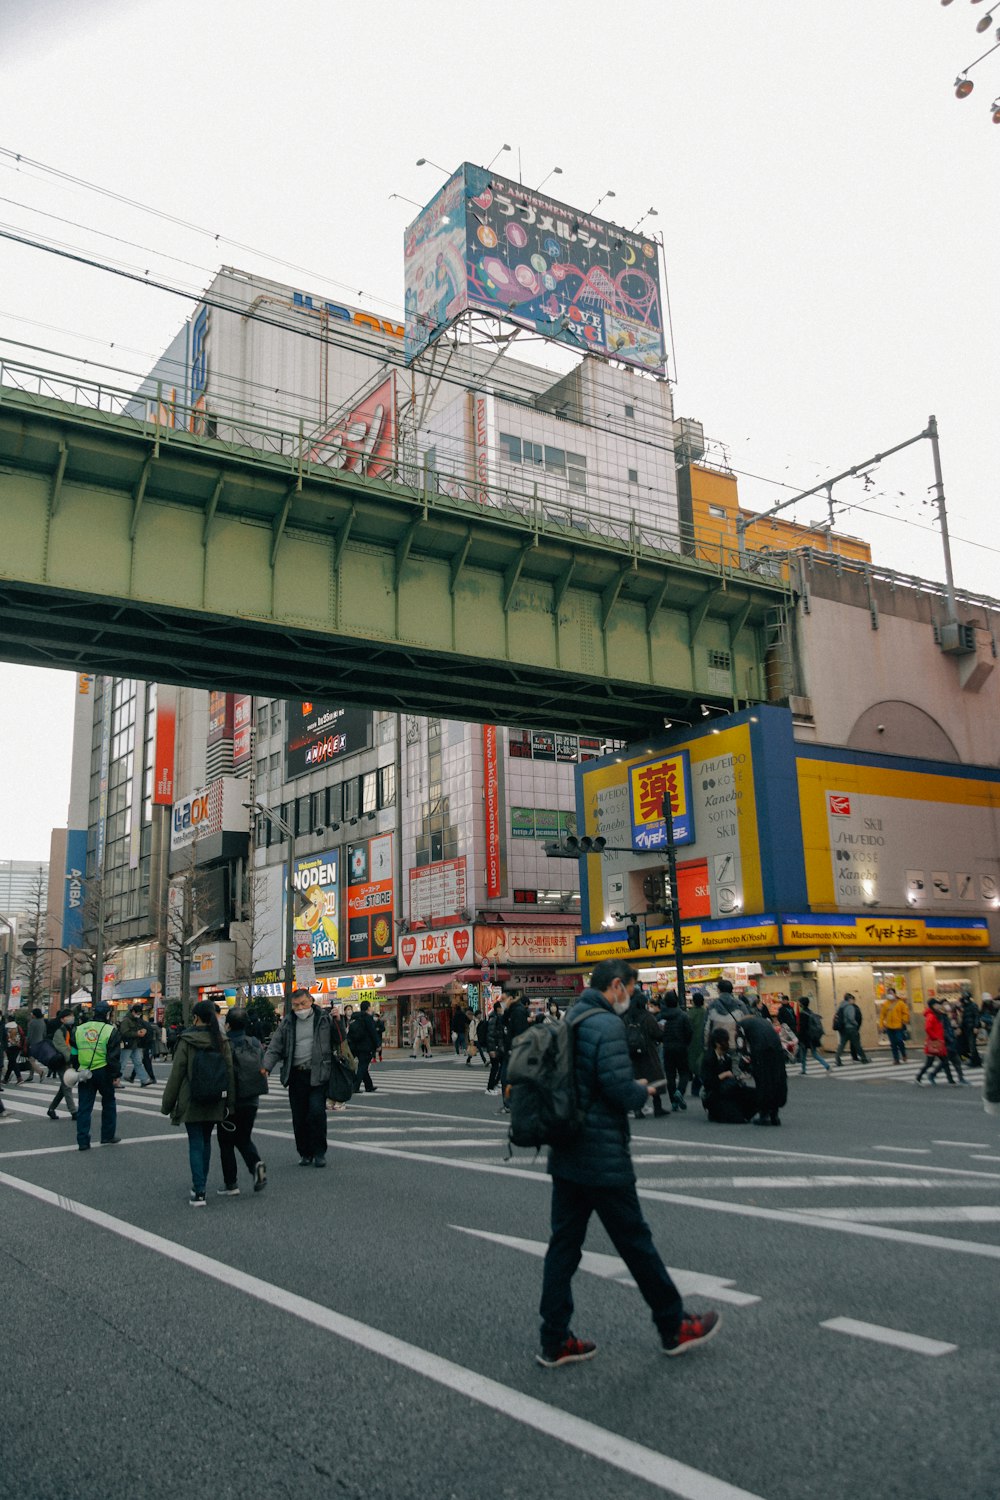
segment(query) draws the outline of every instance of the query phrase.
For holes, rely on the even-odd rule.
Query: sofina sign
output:
[[[691,810],[690,761],[688,751],[683,750],[653,761],[629,767],[629,792],[633,849],[645,852],[667,848],[667,835],[664,813],[665,805],[671,809],[674,843],[680,846],[694,841],[694,831]]]

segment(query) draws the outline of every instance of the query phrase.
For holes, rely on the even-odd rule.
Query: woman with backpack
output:
[[[650,1085],[661,1083],[665,1076],[661,1058],[661,1033],[658,1021],[649,1010],[645,993],[636,986],[632,994],[629,1007],[623,1018],[630,1058],[635,1079]],[[651,1093],[654,1117],[665,1115],[660,1091]],[[634,1111],[635,1119],[645,1118],[644,1107]]]
[[[247,1032],[247,1014],[246,1009],[235,1007],[227,1012],[226,1024],[235,1088],[235,1107],[232,1120],[222,1120],[216,1128],[224,1185],[216,1191],[221,1196],[234,1196],[240,1193],[236,1152],[240,1154],[252,1177],[254,1193],[262,1191],[267,1183],[266,1167],[252,1138],[252,1130],[256,1118],[260,1096],[268,1091],[267,1073],[263,1066],[263,1049],[259,1040]]]
[[[176,1044],[171,1072],[162,1096],[161,1113],[170,1115],[173,1124],[184,1124],[188,1135],[192,1185],[190,1207],[204,1207],[214,1127],[236,1110],[236,1094],[231,1051],[221,1033],[215,1008],[211,1001],[199,1001],[192,1008],[192,1025],[183,1031]]]

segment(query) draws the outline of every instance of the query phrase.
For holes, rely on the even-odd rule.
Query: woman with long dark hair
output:
[[[192,1025],[183,1031],[176,1044],[171,1072],[161,1102],[161,1113],[169,1114],[173,1124],[184,1124],[188,1135],[192,1186],[190,1201],[192,1207],[205,1207],[207,1180],[211,1157],[212,1136],[216,1125],[236,1111],[236,1095],[231,1054],[228,1043],[222,1036],[213,1002],[198,1001],[192,1008]]]

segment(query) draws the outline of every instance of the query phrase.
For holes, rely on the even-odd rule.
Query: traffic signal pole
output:
[[[673,826],[672,808],[664,798],[663,811],[666,835],[668,875],[670,887],[670,906],[676,973],[676,990],[681,1008],[686,1008],[686,997],[682,947],[681,917],[678,898],[676,851]]]

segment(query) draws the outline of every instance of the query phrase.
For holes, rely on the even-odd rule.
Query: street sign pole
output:
[[[676,988],[681,1008],[686,1008],[686,998],[682,946],[681,917],[678,898],[676,851],[674,836],[672,808],[666,797],[663,804],[663,812],[666,834],[668,874],[670,885],[670,902],[676,973]]]

